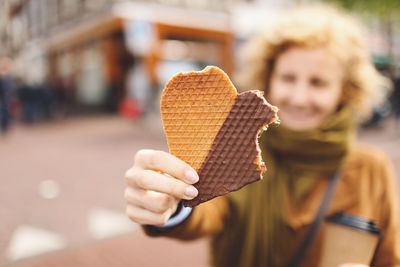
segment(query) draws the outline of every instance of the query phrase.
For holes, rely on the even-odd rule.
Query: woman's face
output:
[[[327,48],[310,48],[294,47],[282,53],[277,59],[271,77],[269,96],[269,100],[279,108],[279,116],[282,124],[292,130],[308,130],[319,126],[331,115],[336,111],[341,100],[342,92],[343,71],[340,62],[328,52]]]

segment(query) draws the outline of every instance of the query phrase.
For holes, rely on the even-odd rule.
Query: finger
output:
[[[199,177],[195,170],[188,164],[169,153],[163,151],[149,150],[141,150],[136,153],[135,160],[135,164],[144,169],[149,169],[157,171],[168,174],[178,179],[186,182],[192,184],[198,182]]]
[[[128,184],[132,186],[145,190],[152,190],[157,192],[164,193],[170,195],[179,199],[185,199],[189,200],[192,199],[198,195],[198,190],[193,186],[169,176],[150,170],[142,170],[136,172],[134,179],[127,179]]]
[[[140,224],[157,225],[161,225],[165,224],[171,215],[173,214],[172,211],[165,211],[167,212],[161,214],[159,213],[155,213],[145,209],[132,205],[127,205],[126,210],[126,214],[131,220],[136,222]]]
[[[170,209],[173,214],[176,210],[179,200],[173,197],[166,194],[153,192],[154,191],[148,191],[131,187],[127,187],[125,191],[125,199],[127,203],[131,205],[135,205],[153,212],[156,213],[163,213]]]

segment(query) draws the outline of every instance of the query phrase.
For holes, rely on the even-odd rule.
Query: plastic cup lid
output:
[[[366,232],[373,234],[379,235],[382,233],[381,232],[377,227],[375,222],[367,220],[363,218],[353,216],[340,212],[334,214],[326,219],[327,222],[338,224],[349,227]]]

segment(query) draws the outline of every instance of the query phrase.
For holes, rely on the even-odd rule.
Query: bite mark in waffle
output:
[[[199,190],[199,195],[192,200],[182,200],[185,206],[194,206],[218,196],[237,190],[247,184],[261,179],[264,168],[257,142],[258,133],[268,124],[277,120],[277,108],[267,103],[261,91],[252,90],[238,95],[235,88],[225,73],[217,67],[207,67],[203,71],[195,72],[179,73],[172,77],[166,85],[161,98],[161,114],[168,145],[171,153],[191,165],[199,174],[199,182],[193,185]]]

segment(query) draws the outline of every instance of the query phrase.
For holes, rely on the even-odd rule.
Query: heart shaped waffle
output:
[[[239,189],[245,185],[261,179],[264,168],[257,143],[257,137],[260,131],[270,123],[277,120],[277,108],[266,102],[261,91],[250,91],[239,94],[225,73],[217,67],[207,67],[203,71],[195,72],[179,73],[172,77],[166,85],[161,98],[161,115],[170,153],[191,165],[199,174],[199,182],[193,185],[199,190],[199,195],[192,200],[183,200],[183,205],[192,207],[213,198]]]

